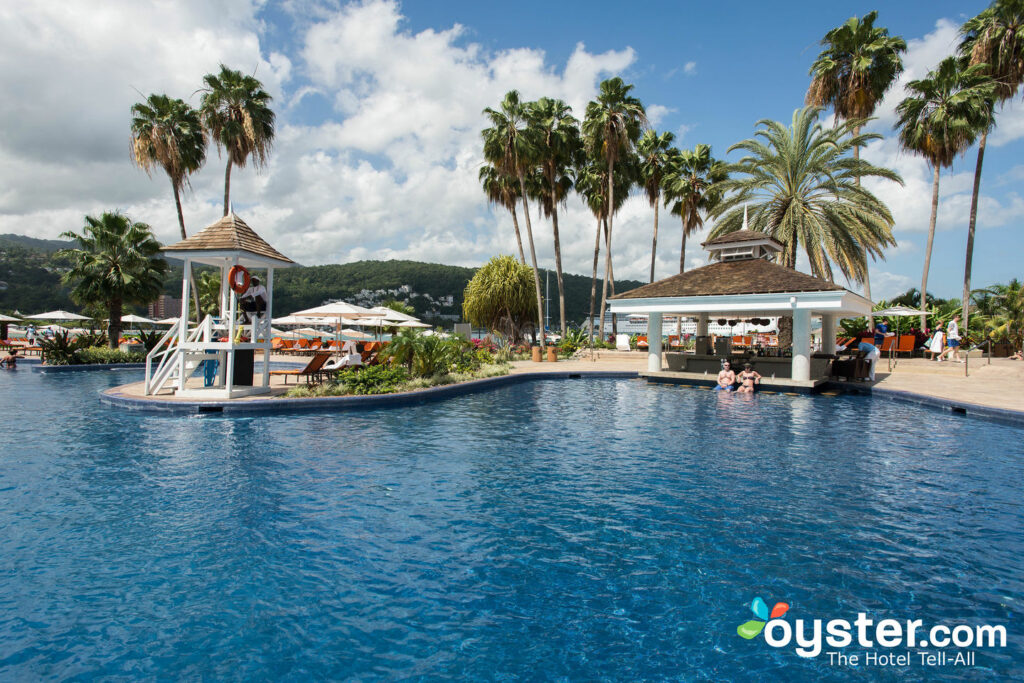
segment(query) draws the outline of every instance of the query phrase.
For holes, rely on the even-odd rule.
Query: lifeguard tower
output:
[[[256,234],[240,217],[231,213],[191,237],[162,249],[166,254],[184,261],[181,317],[147,356],[144,394],[153,395],[171,387],[175,396],[192,398],[231,399],[270,392],[269,381],[274,270],[296,265]],[[197,325],[189,325],[192,292],[189,275],[193,262],[220,268],[219,310],[216,315],[209,314]],[[249,324],[241,323],[239,299],[249,286],[251,277],[265,275],[266,309],[253,317]],[[258,377],[253,373],[255,352],[261,349],[263,353],[262,373]],[[207,362],[203,377],[190,378],[203,362]]]

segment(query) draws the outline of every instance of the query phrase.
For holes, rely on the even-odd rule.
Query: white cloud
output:
[[[697,72],[697,63],[694,61],[689,61],[684,64],[683,70],[686,75],[695,75]]]
[[[653,104],[645,108],[649,123],[653,127],[657,127],[664,120],[665,116],[675,111],[676,109],[657,104]]]

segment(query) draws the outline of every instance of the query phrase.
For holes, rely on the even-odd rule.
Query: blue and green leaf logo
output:
[[[760,597],[755,597],[750,606],[751,611],[758,619],[750,620],[738,626],[737,633],[742,637],[749,640],[754,638],[760,634],[769,620],[779,618],[785,615],[790,606],[786,603],[782,602],[777,602],[770,612],[764,600]]]

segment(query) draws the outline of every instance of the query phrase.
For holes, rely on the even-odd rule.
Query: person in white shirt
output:
[[[948,323],[946,331],[946,339],[948,346],[946,350],[940,356],[940,361],[948,355],[950,360],[959,363],[963,362],[960,357],[959,350],[961,343],[958,327],[959,316],[955,316]]]
[[[944,348],[944,333],[941,326],[935,328],[927,346],[928,351],[931,355],[930,360],[938,361],[940,358]]]
[[[245,315],[245,323],[250,323],[257,317],[266,310],[267,302],[267,292],[265,287],[261,283],[259,278],[253,277],[250,282],[250,286],[239,300],[240,307]]]

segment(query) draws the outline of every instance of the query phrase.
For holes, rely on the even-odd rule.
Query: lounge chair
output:
[[[617,351],[631,351],[629,335],[623,334],[617,334],[615,342]]]
[[[898,344],[895,350],[896,355],[903,353],[908,354],[908,357],[913,354],[916,337],[912,334],[907,335],[900,335]]]
[[[306,383],[309,384],[322,381],[324,374],[324,366],[330,357],[331,354],[327,352],[317,352],[305,367],[301,369],[277,370],[272,370],[268,373],[272,376],[283,376],[285,380],[286,385],[288,376],[302,377],[306,377]]]

